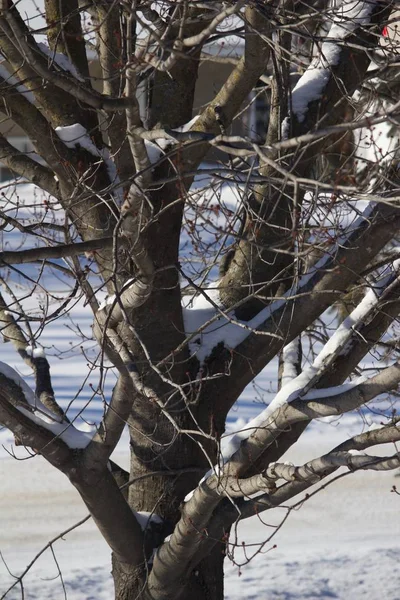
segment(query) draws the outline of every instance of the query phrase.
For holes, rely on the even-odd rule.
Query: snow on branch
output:
[[[51,381],[50,370],[50,366],[43,348],[31,345],[20,325],[15,319],[12,313],[8,312],[8,307],[1,293],[0,296],[0,320],[1,334],[5,342],[11,342],[23,360],[33,371],[35,376],[36,384],[35,396],[51,413],[59,422],[68,421],[64,412],[58,404],[55,399]]]
[[[66,55],[52,50],[44,43],[41,42],[37,44],[38,48],[49,58],[50,67],[53,62],[64,71],[69,73],[76,79],[81,82],[85,82],[84,78],[79,74],[75,66],[71,62]]]
[[[164,521],[159,515],[153,512],[153,513],[146,511],[133,511],[134,515],[136,518],[142,530],[144,531],[148,528],[150,528],[153,524],[158,525],[163,525]]]
[[[354,410],[382,393],[395,389],[400,384],[400,362],[388,367],[372,378],[348,385],[330,389],[330,396],[325,395],[328,390],[318,390],[313,399],[297,399],[292,402],[275,407],[273,411],[268,408],[249,423],[246,429],[226,438],[225,446],[221,452],[221,464],[216,466],[207,473],[200,482],[198,487],[186,496],[185,501],[195,501],[194,495],[201,495],[203,491],[208,494],[223,493],[229,482],[235,480],[249,468],[255,464],[258,458],[276,439],[282,431],[286,431],[293,425],[300,422],[331,416]]]
[[[0,362],[0,379],[2,391],[3,408],[7,409],[4,405],[5,397],[9,405],[14,407],[27,418],[32,424],[44,429],[53,434],[55,438],[59,438],[70,448],[84,448],[88,445],[92,438],[93,433],[88,433],[80,431],[67,421],[59,422],[51,411],[37,398],[32,390],[14,369],[5,363]],[[17,423],[13,427],[11,423],[4,422],[2,407],[0,407],[0,420],[14,432],[18,437],[23,434],[23,425]]]
[[[137,278],[132,278],[126,281],[123,287],[119,293],[109,296],[100,304],[97,316],[102,322],[105,316],[107,320],[107,327],[112,328],[124,319],[124,312],[128,313],[142,305],[148,298],[151,292],[152,276],[150,281],[146,278],[140,276]]]
[[[292,112],[300,123],[304,122],[310,103],[321,98],[324,90],[331,77],[333,67],[339,64],[342,47],[346,44],[346,40],[357,28],[367,25],[371,14],[376,4],[374,0],[354,0],[343,2],[335,11],[333,15],[333,22],[328,34],[319,51],[318,57],[314,59],[293,90],[292,95]],[[287,138],[288,130],[288,123],[284,121],[283,139]]]
[[[253,431],[263,424],[271,414],[282,406],[300,398],[308,400],[314,397],[323,398],[338,395],[358,385],[364,379],[359,379],[334,388],[312,390],[322,375],[338,355],[342,353],[348,343],[355,334],[357,328],[364,323],[367,318],[377,307],[379,300],[390,284],[398,279],[398,272],[394,269],[384,276],[374,285],[369,289],[360,303],[342,323],[321,350],[311,365],[305,369],[296,377],[287,383],[277,394],[267,408],[263,411],[248,424],[245,430],[224,438],[221,447],[222,458],[224,463],[237,450],[242,440],[249,436],[249,432]]]
[[[91,139],[85,127],[78,123],[67,126],[60,126],[55,128],[55,132],[68,148],[75,148],[78,146],[82,148],[105,163],[111,184],[117,187],[120,182],[115,165],[109,154],[108,149],[105,148],[99,149]],[[118,201],[122,201],[122,194],[118,186],[116,190],[118,193]]]
[[[279,505],[291,498],[340,466],[346,466],[354,470],[370,468],[385,470],[397,468],[400,463],[398,454],[390,457],[373,457],[350,451],[354,448],[336,448],[334,452],[310,465],[300,472],[290,464],[278,465],[273,463],[267,472],[268,480],[265,472],[246,479],[242,479],[249,469],[254,469],[258,460],[282,431],[287,431],[293,424],[329,415],[335,415],[354,409],[379,394],[398,386],[400,382],[400,364],[396,363],[357,387],[332,398],[321,400],[323,402],[298,400],[279,409],[245,439],[226,465],[203,480],[196,489],[186,497],[182,517],[169,542],[170,547],[161,546],[157,558],[168,560],[168,552],[177,553],[185,562],[199,548],[190,541],[197,531],[212,530],[211,517],[219,503],[217,498],[221,499],[228,495],[243,497],[267,489],[268,493],[254,499],[246,513],[246,503],[234,506],[231,524],[238,518],[244,518],[263,510]],[[279,477],[289,482],[276,489],[275,481]],[[400,428],[395,427],[395,433],[391,432],[391,438],[395,441],[399,439]],[[203,536],[206,544],[208,536]]]
[[[381,443],[400,441],[400,430],[398,421],[393,424],[379,428],[377,431],[365,433],[350,439],[323,456],[312,460],[298,468],[290,463],[271,463],[267,470],[245,479],[239,479],[237,475],[211,478],[206,485],[197,489],[195,498],[182,509],[184,513],[178,528],[172,537],[173,551],[181,551],[182,545],[186,554],[182,558],[187,560],[194,551],[203,556],[209,551],[212,540],[219,539],[237,519],[245,519],[277,506],[281,505],[325,478],[341,467],[346,467],[349,471],[364,470],[393,470],[400,466],[400,453],[387,457],[368,455],[354,448],[364,449]],[[195,533],[204,530],[197,528],[204,514],[208,514],[215,506],[215,494],[239,499],[216,510],[206,526],[207,536],[202,536],[195,546],[195,550],[188,544],[187,539],[193,538]],[[257,452],[262,451],[262,445],[249,449],[247,466],[253,466],[256,455],[252,455],[253,449]],[[267,491],[249,501],[247,497]],[[277,488],[276,483],[280,478],[285,482]],[[167,559],[167,550],[162,557]]]
[[[161,158],[178,143],[191,138],[190,130],[200,117],[200,115],[197,115],[188,122],[181,126],[171,129],[155,129],[148,131],[141,127],[137,128],[132,133],[144,140],[145,145],[149,160],[152,165],[158,163]],[[188,134],[187,136],[183,134]]]
[[[312,389],[339,354],[341,354],[357,330],[376,309],[380,298],[389,288],[391,284],[398,282],[397,264],[374,285],[369,289],[360,303],[343,322],[321,350],[313,363],[283,387],[279,391],[266,409],[249,422],[244,429],[222,438],[220,448],[219,463],[205,475],[200,484],[204,481],[213,473],[219,475],[222,465],[225,465],[240,448],[243,442],[251,436],[256,434],[258,429],[265,427],[282,408],[297,400],[307,402],[335,398],[339,399],[353,392],[357,393],[363,383],[368,384],[368,380],[362,377],[342,385],[324,389]],[[192,491],[185,499],[191,499]],[[283,428],[288,425],[282,424]]]
[[[235,318],[233,310],[225,311],[219,300],[218,281],[212,284],[198,296],[191,300],[183,309],[183,317],[190,350],[192,354],[196,356],[202,365],[215,347],[222,342],[227,349],[234,349],[241,343],[253,332],[260,328],[267,320],[272,318],[276,312],[283,308],[293,296],[300,295],[307,290],[310,280],[317,274],[323,273],[329,266],[339,247],[343,247],[351,235],[361,227],[370,216],[374,208],[374,204],[370,203],[351,226],[351,231],[347,231],[338,237],[334,246],[330,248],[310,270],[279,299],[268,305],[247,322]]]
[[[5,84],[13,87],[27,99],[31,104],[35,104],[35,98],[33,93],[25,86],[21,84],[17,78],[10,74],[4,66],[0,64],[0,76],[5,82],[0,81],[0,89]]]

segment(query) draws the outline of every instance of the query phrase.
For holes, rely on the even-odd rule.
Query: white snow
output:
[[[116,300],[116,295],[114,294],[112,295],[107,295],[103,301],[99,304],[99,308],[98,309],[99,311],[105,309],[106,307],[114,304]]]
[[[187,336],[194,336],[189,342],[189,346],[191,353],[196,355],[201,362],[209,355],[215,345],[219,343],[219,332],[230,323],[223,315],[219,315],[215,321],[216,312],[215,305],[220,307],[218,287],[218,282],[213,282],[202,291],[204,292],[196,296],[183,296],[183,317],[185,329]],[[207,326],[204,324],[214,319],[213,323]]]
[[[50,62],[53,62],[59,66],[63,70],[70,73],[73,77],[82,82],[86,80],[79,74],[76,68],[67,57],[63,53],[55,52],[48,47],[45,43],[39,42],[38,46],[43,53],[50,59]]]
[[[109,306],[115,305],[117,297],[116,293],[110,295],[106,295],[105,297],[99,305],[98,311],[99,309],[99,311],[104,309]],[[130,287],[134,287],[132,286],[137,283],[137,279],[135,278],[129,278],[124,282],[123,286],[120,291],[120,294],[127,291]]]
[[[247,336],[264,322],[270,315],[281,307],[285,301],[284,299],[275,302],[261,311],[252,319],[246,322],[237,319],[231,314],[226,317],[215,309],[211,302],[207,303],[207,299],[202,295],[195,298],[183,311],[185,331],[188,336],[195,334],[188,344],[191,350],[202,364],[218,344],[223,343],[226,348],[233,349],[244,340]],[[214,290],[214,302],[220,306],[218,295],[218,290]],[[205,288],[204,295],[209,296],[209,288]],[[217,281],[209,285],[217,288]],[[198,297],[200,301],[198,305],[197,301]]]
[[[7,364],[0,361],[0,374],[1,374],[10,379],[20,387],[29,405],[33,407],[35,406],[36,400],[33,392],[22,377],[17,373],[17,371]]]
[[[302,399],[306,401],[316,399],[320,399],[327,398],[341,394],[349,391],[364,382],[368,379],[364,376],[360,376],[349,382],[344,383],[344,384],[332,387],[313,389],[309,390],[306,394],[302,395]]]
[[[378,430],[382,428],[384,426],[382,425],[374,422],[370,424],[368,428],[368,431]]]
[[[32,407],[33,411],[25,409],[22,405],[17,405],[17,409],[32,421],[38,425],[52,432],[55,436],[59,437],[71,448],[83,448],[88,445],[97,429],[93,427],[90,433],[81,431],[75,428],[72,424],[65,422],[64,423],[56,422],[55,417],[39,400],[24,380],[14,369],[4,362],[0,362],[0,373],[13,381],[20,387],[28,404]]]
[[[159,138],[153,141],[145,140],[144,141],[149,160],[152,165],[158,162],[162,156],[176,144],[176,141],[172,139]],[[188,132],[195,123],[199,119],[200,115],[197,115],[190,120],[190,121],[179,127],[173,129],[172,132]]]
[[[318,58],[313,60],[292,91],[292,112],[300,123],[304,121],[310,103],[321,98],[323,91],[331,76],[331,68],[338,64],[342,47],[345,43],[346,38],[357,28],[368,23],[369,16],[375,5],[375,0],[353,0],[349,2],[345,1],[335,10],[333,17],[333,23],[326,38],[321,47]]]
[[[290,117],[286,116],[283,120],[281,126],[281,141],[289,139],[290,131]]]
[[[200,115],[195,115],[191,120],[179,127],[173,130],[173,131],[182,132],[186,132],[190,131],[193,126],[198,120],[200,117]]]
[[[46,417],[44,411],[45,407],[35,399],[36,407],[40,408],[40,413],[37,409],[34,413],[20,406],[17,406],[18,410],[39,426],[40,426],[49,431],[59,438],[71,449],[80,449],[85,448],[89,444],[96,432],[96,428],[92,427],[90,432],[82,431],[79,430],[70,423],[65,422],[61,423],[54,421],[54,417]],[[51,414],[48,410],[46,414]]]
[[[144,511],[133,511],[136,518],[140,526],[143,531],[150,527],[151,523],[158,524],[162,524],[163,520],[160,516],[155,513]]]
[[[84,127],[78,123],[68,126],[56,127],[55,131],[60,139],[64,142],[67,147],[72,148],[79,146],[85,149],[93,155],[97,157],[101,157],[101,152],[91,139],[85,127]]]
[[[360,171],[365,168],[370,169],[375,166],[381,168],[394,159],[397,147],[397,137],[394,133],[394,124],[388,119],[388,121],[367,127],[354,130],[354,142],[356,150],[356,170]],[[365,117],[374,116],[378,113],[384,114],[385,110],[389,111],[393,105],[387,101],[383,101],[382,104],[374,103],[365,111]]]
[[[153,141],[145,140],[144,141],[148,157],[151,164],[157,163],[164,154],[167,147],[167,140],[163,139]]]
[[[37,358],[42,357],[40,358],[45,358],[45,352],[43,348],[41,347],[37,347],[33,348],[32,346],[28,345],[25,349],[28,355]]]
[[[6,68],[1,64],[0,65],[0,76],[11,86],[15,86],[16,90],[22,94],[31,104],[35,104],[35,99],[34,94],[23,85],[19,81],[16,77],[10,75]],[[1,63],[1,58],[0,62]]]
[[[353,334],[354,329],[366,318],[376,305],[382,292],[392,278],[392,271],[370,288],[364,298],[345,320],[341,324],[322,349],[311,365],[303,370],[297,377],[286,384],[276,395],[274,399],[265,410],[248,424],[246,433],[242,436],[242,432],[235,434],[228,444],[222,455],[225,462],[238,448],[242,439],[249,436],[248,428],[254,429],[261,425],[277,408],[309,393],[313,379],[337,356],[346,345]],[[316,397],[323,397],[325,390],[316,390]],[[324,395],[332,395],[332,388]]]
[[[98,149],[90,137],[85,127],[78,123],[72,125],[55,127],[55,130],[59,138],[64,142],[67,147],[72,148],[79,146],[85,149],[92,155],[101,159],[105,163],[111,184],[114,186],[113,192],[119,204],[122,204],[122,190],[118,185],[120,182],[114,161],[111,158],[107,148]]]
[[[292,98],[292,112],[301,124],[304,120],[310,103],[321,98],[322,93],[330,78],[331,73],[330,68],[322,65],[320,60],[311,66],[310,66],[293,89]]]

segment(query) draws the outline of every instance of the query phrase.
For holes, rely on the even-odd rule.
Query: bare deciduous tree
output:
[[[210,2],[126,0],[45,0],[46,27],[34,31],[15,0],[0,0],[1,100],[5,123],[14,122],[29,138],[34,153],[18,151],[3,133],[0,137],[1,161],[19,177],[38,186],[46,198],[30,208],[14,195],[3,193],[0,220],[5,245],[1,254],[3,294],[0,300],[1,332],[35,373],[35,393],[7,364],[0,367],[0,422],[13,432],[17,441],[43,456],[66,475],[79,492],[112,552],[116,599],[223,599],[223,563],[228,531],[235,522],[285,503],[340,468],[389,470],[400,466],[395,444],[391,456],[364,454],[366,448],[400,440],[400,429],[392,414],[381,427],[359,435],[304,465],[288,466],[280,458],[298,440],[312,420],[358,409],[381,394],[397,391],[400,378],[396,339],[400,283],[395,241],[400,223],[398,196],[399,43],[395,2],[388,0]],[[91,367],[99,376],[100,391],[105,370],[118,374],[111,398],[106,397],[103,419],[91,437],[78,430],[57,401],[52,387],[49,362],[38,344],[42,330],[81,297],[93,310],[93,332],[98,354]],[[245,429],[223,439],[228,414],[247,384],[277,356],[277,396]],[[220,89],[200,109],[195,107],[199,70],[209,65],[227,68]],[[130,432],[131,468],[127,474],[109,459],[127,424]],[[46,273],[72,280],[69,293],[55,304]],[[24,308],[25,287],[49,296],[41,313]],[[333,334],[325,325],[327,309],[340,311],[343,320]],[[391,142],[382,148],[376,134],[382,124],[393,129]],[[7,237],[18,231],[28,247],[7,249]],[[359,380],[361,362],[374,349],[374,367]],[[40,274],[31,279],[15,265],[37,263]],[[155,515],[143,529],[141,511]]]

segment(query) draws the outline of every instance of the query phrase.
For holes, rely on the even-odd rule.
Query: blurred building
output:
[[[243,48],[242,42],[238,37],[227,41],[222,44],[217,43],[206,45],[199,69],[195,95],[193,116],[200,113],[204,108],[215,96],[229,75],[242,54]],[[260,81],[260,87],[249,96],[230,129],[233,134],[249,136],[261,143],[264,139],[267,120],[268,105],[265,85]],[[40,163],[40,158],[34,153],[32,144],[21,129],[10,120],[7,115],[0,112],[0,133],[18,150],[28,154]],[[14,178],[14,174],[0,162],[0,182],[4,182]],[[98,62],[93,60],[90,65],[91,73],[95,81],[101,82],[101,74]],[[146,107],[146,89],[142,88],[138,93],[138,97],[143,117],[145,117]],[[0,64],[2,77],[7,78],[7,70]],[[218,157],[218,152],[213,150],[210,161]],[[9,83],[15,83],[14,79],[10,78]]]

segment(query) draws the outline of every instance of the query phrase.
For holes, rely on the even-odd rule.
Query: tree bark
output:
[[[202,560],[195,568],[188,584],[176,589],[176,596],[168,598],[170,600],[181,600],[185,599],[196,600],[224,600],[224,574],[223,570],[225,554],[223,543],[216,545],[212,550],[207,557]],[[112,573],[114,581],[115,591],[115,600],[153,600],[154,596],[150,596],[143,586],[143,581],[140,573],[132,567],[119,563],[113,554],[112,561]]]

